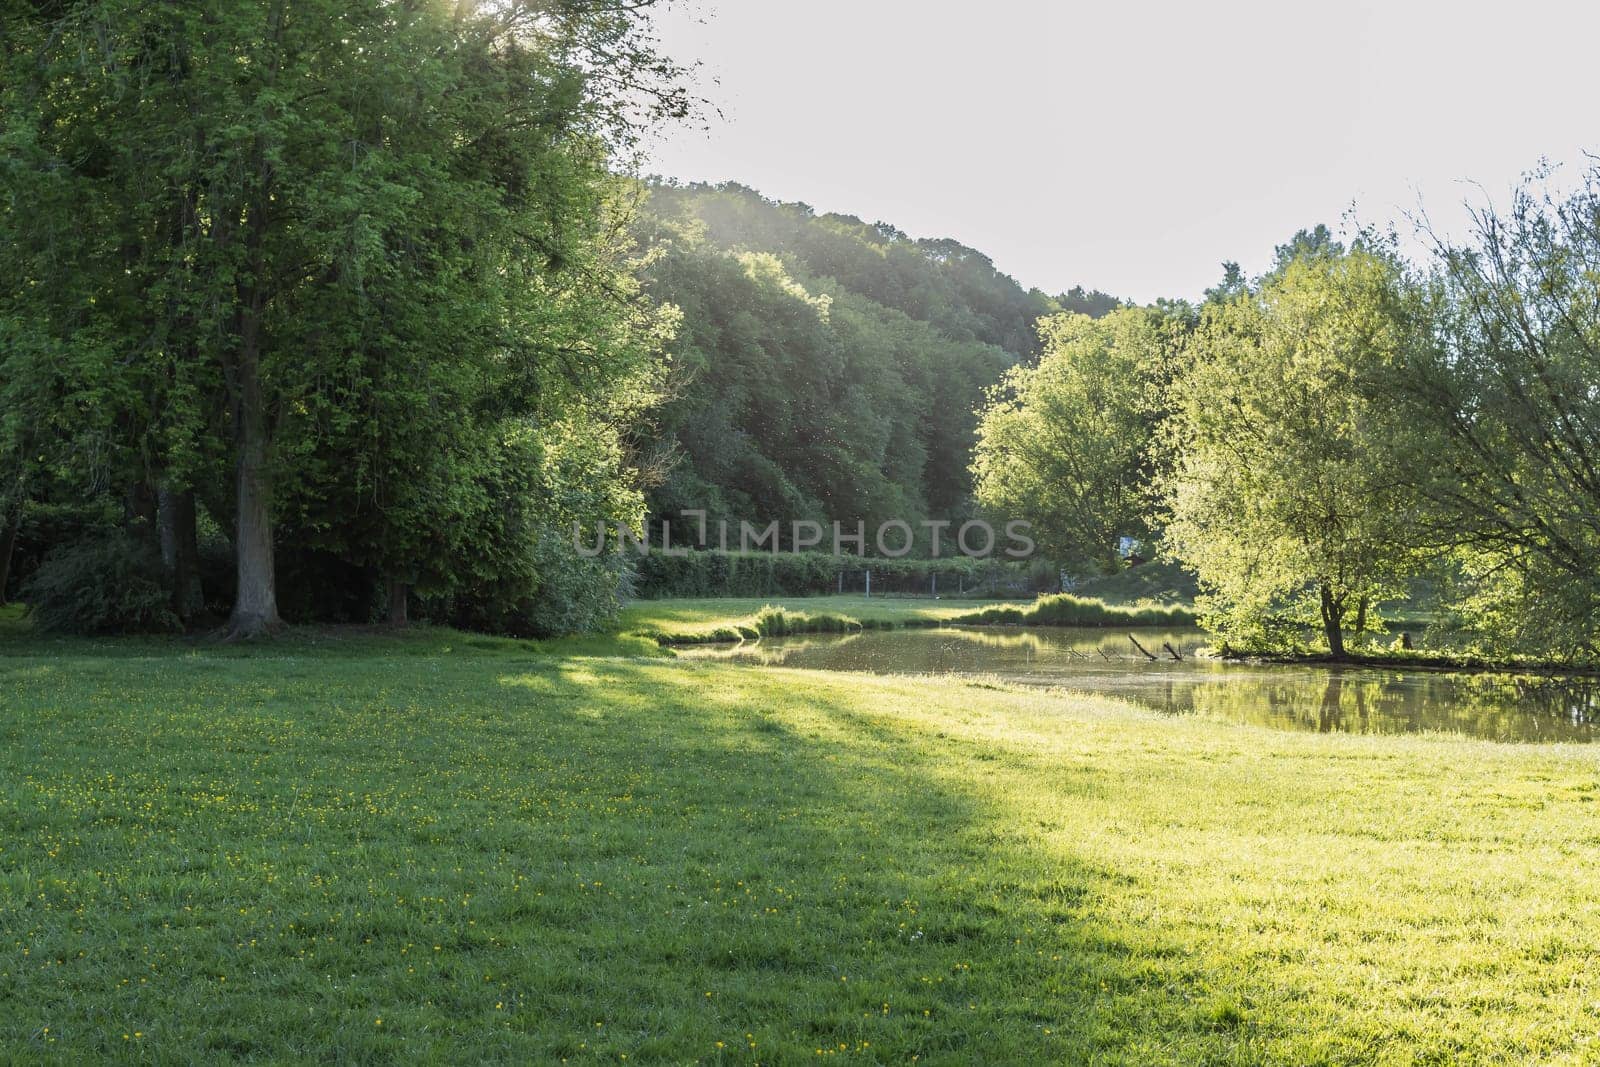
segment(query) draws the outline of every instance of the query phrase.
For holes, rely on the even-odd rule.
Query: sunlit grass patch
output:
[[[1151,603],[1123,605],[1058,593],[1027,602],[941,600],[926,598],[869,598],[857,596],[776,599],[728,598],[640,601],[623,610],[619,631],[646,636],[665,644],[731,642],[763,636],[782,636],[806,633],[840,633],[863,629],[956,624],[979,625],[1107,626],[1169,627],[1194,625],[1195,615],[1186,607]]]
[[[93,644],[0,658],[0,1046],[18,1061],[431,1060],[454,1062],[792,1062],[826,1053],[858,1062],[1147,1063],[1585,1062],[1600,1021],[1595,757],[1586,748],[1291,733],[1163,717],[1109,701],[957,680],[738,669],[659,658],[548,655],[516,644],[475,647],[437,631],[398,655],[381,635],[340,644],[104,657]]]

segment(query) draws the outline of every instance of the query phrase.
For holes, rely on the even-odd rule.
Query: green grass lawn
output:
[[[1587,1063],[1600,1058],[1600,769],[1592,750],[1417,738],[1320,736],[1157,717],[1105,700],[982,685],[580,655],[606,644],[553,648],[422,630],[401,638],[297,633],[281,644],[246,649],[0,639],[0,1043],[11,1062],[404,1061],[797,1063],[803,1061],[950,1063]]]
[[[763,607],[769,605],[806,613],[845,616],[864,623],[923,625],[944,622],[985,608],[1020,603],[1015,601],[951,599],[868,597],[858,594],[841,596],[729,598],[691,598],[636,601],[623,610],[618,627],[623,632],[652,632],[670,639],[703,635],[732,626],[750,625]]]

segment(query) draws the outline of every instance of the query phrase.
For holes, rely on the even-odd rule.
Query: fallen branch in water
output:
[[[1133,645],[1148,659],[1154,661],[1158,658],[1147,650],[1137,639],[1131,632],[1128,636]]]

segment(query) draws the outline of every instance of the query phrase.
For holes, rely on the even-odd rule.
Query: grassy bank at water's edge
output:
[[[955,620],[963,623],[981,625],[1065,626],[1091,627],[1125,626],[1134,627],[1180,627],[1196,625],[1197,618],[1192,609],[1183,606],[1150,604],[1116,605],[1095,599],[1068,594],[1040,596],[1031,604],[1020,607],[1013,605],[995,605],[974,612]]]
[[[1003,602],[950,600],[927,598],[868,598],[858,595],[812,597],[706,598],[635,601],[624,608],[617,625],[618,632],[653,635],[667,644],[717,640],[734,640],[754,634],[755,619],[765,607],[778,607],[789,613],[854,620],[864,628],[889,628],[911,625],[938,625],[948,623],[961,615]],[[741,628],[751,631],[750,635],[741,634]]]
[[[1322,736],[1156,717],[1110,701],[947,679],[902,679],[551,653],[553,648],[435,631],[395,639],[349,632],[245,649],[0,639],[0,996],[0,1044],[19,1060],[68,1063],[115,1057],[184,1062],[290,1058],[454,1062],[794,1062],[828,1052],[855,1062],[1347,1063],[1589,1061],[1600,1026],[1600,837],[1594,819],[1600,781],[1593,750],[1421,738]]]
[[[974,601],[846,596],[780,598],[725,598],[637,601],[623,610],[617,631],[650,637],[666,645],[734,641],[762,636],[938,625],[1128,626],[1193,626],[1195,615],[1183,606],[1109,605],[1101,601],[1064,594],[1041,597],[1032,602]]]

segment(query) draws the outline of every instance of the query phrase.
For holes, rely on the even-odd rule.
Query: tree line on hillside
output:
[[[1483,648],[1591,661],[1600,653],[1600,248],[1600,166],[1568,195],[1551,194],[1545,173],[1530,177],[1505,209],[1480,208],[1467,238],[1434,238],[1427,262],[1407,262],[1392,236],[1364,230],[1346,247],[1320,227],[1280,247],[1275,266],[1259,279],[1245,279],[1235,267],[1202,304],[1120,309],[1099,320],[1059,316],[1042,324],[1045,351],[1036,367],[1011,372],[984,410],[973,464],[978,498],[987,506],[1029,516],[1045,549],[1083,569],[1116,567],[1119,537],[1148,539],[1199,575],[1206,625],[1237,649],[1301,648],[1309,631],[1335,656],[1381,631],[1380,606],[1427,582],[1447,620]]]
[[[916,525],[925,517],[962,521],[972,513],[969,465],[978,403],[1005,371],[1038,356],[1037,319],[1066,310],[1101,316],[1121,304],[1105,293],[1079,288],[1055,297],[1021,287],[979,252],[951,240],[913,240],[892,226],[773,201],[737,184],[684,186],[658,182],[650,186],[643,228],[657,255],[645,275],[650,295],[681,310],[681,329],[671,349],[666,400],[652,419],[662,475],[648,496],[653,516],[671,522],[685,509],[705,510],[713,520],[864,520],[869,528],[895,517]]]
[[[366,620],[383,607],[397,620],[416,602],[438,619],[524,633],[582,627],[615,605],[615,563],[578,560],[565,546],[572,521],[643,521],[630,434],[656,393],[673,315],[641,295],[627,225],[632,192],[613,175],[645,127],[689,110],[677,69],[654,49],[645,1],[517,0],[493,4],[311,0],[185,5],[127,0],[70,0],[61,4],[6,4],[0,43],[0,252],[9,276],[0,300],[0,600],[15,560],[37,621],[62,630],[167,629],[226,612],[232,638],[271,632],[281,618]]]

